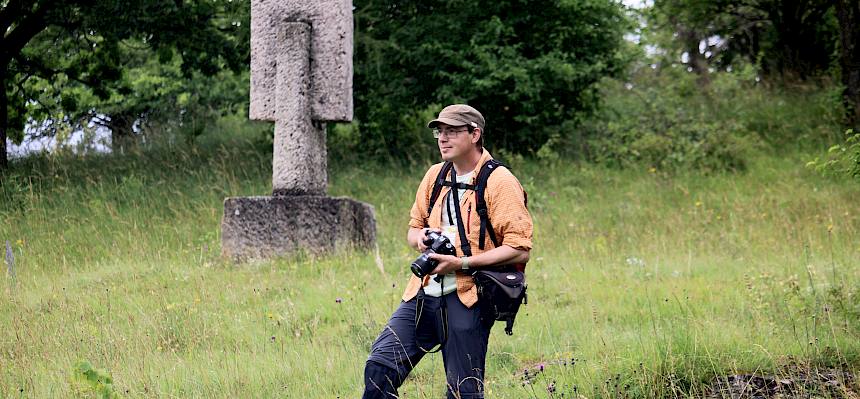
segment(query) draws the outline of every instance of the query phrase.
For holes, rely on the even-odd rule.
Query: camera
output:
[[[433,231],[427,230],[426,237],[423,241],[427,248],[411,265],[411,270],[417,277],[421,278],[431,273],[439,263],[428,256],[434,253],[445,255],[455,255],[455,248],[448,238],[441,234]]]

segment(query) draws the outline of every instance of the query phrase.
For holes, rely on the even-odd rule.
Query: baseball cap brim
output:
[[[447,117],[440,117],[429,122],[428,125],[429,128],[434,128],[441,123],[452,126],[462,126],[469,125],[471,122],[451,118]]]

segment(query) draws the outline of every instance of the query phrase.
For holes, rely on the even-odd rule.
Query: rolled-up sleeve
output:
[[[497,171],[490,176],[487,192],[488,196],[487,200],[490,220],[500,239],[500,244],[527,251],[532,250],[533,225],[531,216],[526,206],[524,190],[518,180],[505,168]]]

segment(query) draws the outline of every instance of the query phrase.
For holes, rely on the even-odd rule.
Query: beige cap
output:
[[[478,127],[483,130],[484,129],[485,121],[481,113],[471,106],[463,104],[454,104],[446,107],[439,113],[437,118],[428,123],[428,127],[434,128],[440,123],[442,123],[453,126],[461,126],[470,125],[473,127]]]

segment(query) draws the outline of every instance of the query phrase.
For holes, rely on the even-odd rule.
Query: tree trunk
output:
[[[710,77],[709,64],[706,58],[700,51],[700,43],[703,35],[690,28],[682,27],[679,30],[688,55],[687,65],[691,68],[693,72],[697,74],[697,81],[700,86],[704,87],[710,85]]]
[[[127,149],[131,147],[135,144],[135,134],[133,128],[134,123],[137,118],[137,113],[124,111],[110,115],[110,122],[107,124],[111,131],[111,146],[114,151],[122,151],[122,149]]]
[[[847,126],[853,128],[856,132],[860,132],[860,3],[855,0],[838,0],[836,8],[840,29],[840,39],[841,49],[840,63],[844,88],[843,97],[847,113]]]
[[[6,142],[7,140],[8,118],[8,106],[5,77],[6,69],[4,66],[0,71],[0,171],[6,170],[8,167],[8,158]]]

